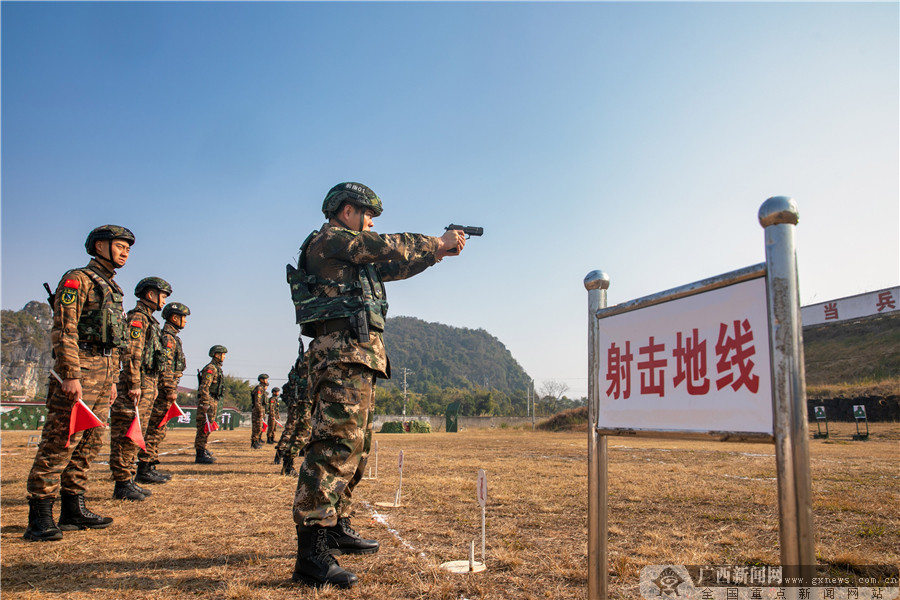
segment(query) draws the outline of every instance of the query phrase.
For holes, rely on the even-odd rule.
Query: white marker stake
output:
[[[374,442],[375,464],[375,470],[374,468],[375,475],[374,475],[377,480],[378,470],[378,442],[376,439]]]
[[[395,504],[400,507],[400,502],[402,486],[403,468],[403,464],[404,454],[402,450],[399,453],[398,463],[399,475],[399,483],[396,498]]]
[[[485,525],[486,519],[486,511],[487,489],[486,474],[483,469],[479,469],[477,484],[477,494],[479,503],[482,509],[482,542],[481,549],[482,563],[485,564],[486,529]]]
[[[470,543],[469,554],[469,571],[474,573],[474,550],[475,542],[473,539]]]

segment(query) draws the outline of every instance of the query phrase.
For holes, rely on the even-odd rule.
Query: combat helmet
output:
[[[135,235],[128,229],[121,226],[107,224],[96,228],[91,231],[86,239],[85,246],[87,253],[92,256],[96,256],[94,246],[96,241],[121,239],[127,242],[129,246],[133,246],[135,242]]]
[[[177,302],[173,302],[166,305],[162,310],[161,314],[163,319],[166,320],[173,314],[185,316],[190,315],[190,309],[184,304]]]
[[[343,202],[348,202],[364,210],[371,210],[375,217],[380,216],[383,210],[381,199],[368,187],[362,184],[353,182],[343,182],[330,189],[323,202],[322,211],[326,218],[334,217]]]
[[[258,381],[262,381],[264,379],[268,379],[269,377],[269,375],[265,373],[263,373],[258,376]]]
[[[222,345],[215,345],[210,348],[209,352],[209,356],[212,357],[218,353],[227,353],[228,351],[226,347]]]
[[[170,284],[164,280],[158,277],[148,277],[139,281],[135,288],[134,292],[136,297],[141,298],[143,297],[143,292],[148,289],[156,289],[170,296],[172,292],[172,288]]]

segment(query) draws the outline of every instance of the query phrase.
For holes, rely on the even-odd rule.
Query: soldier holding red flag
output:
[[[190,309],[182,303],[173,302],[166,305],[162,310],[164,325],[162,329],[162,343],[166,361],[158,382],[158,394],[150,415],[147,429],[144,436],[146,449],[138,452],[138,473],[136,479],[137,483],[164,483],[171,478],[170,474],[157,471],[155,466],[158,462],[158,449],[166,434],[165,420],[177,398],[177,387],[186,366],[186,359],[178,333],[184,328]]]
[[[213,464],[216,460],[206,448],[209,434],[218,428],[215,419],[219,402],[224,394],[224,375],[221,369],[227,348],[221,345],[213,345],[209,351],[209,355],[212,359],[210,363],[198,372],[199,383],[198,390],[198,403],[196,417],[195,456],[195,464]]]
[[[103,432],[100,426],[70,435],[73,407],[80,400],[104,422],[110,405],[117,395],[116,384],[119,374],[119,351],[127,346],[122,290],[114,281],[115,272],[127,262],[135,237],[126,227],[105,224],[90,231],[85,244],[86,251],[92,258],[88,265],[64,274],[51,301],[54,313],[51,341],[55,359],[54,371],[61,380],[50,379],[47,400],[47,419],[43,427],[41,440],[27,482],[29,509],[28,525],[23,537],[32,541],[49,541],[62,539],[62,531],[105,528],[112,523],[112,518],[99,516],[86,508],[84,497],[88,471],[103,445]],[[51,510],[58,494],[62,498],[58,527]]]
[[[166,363],[161,330],[153,313],[162,308],[172,289],[168,282],[158,277],[147,277],[138,282],[134,292],[138,300],[135,308],[126,315],[129,328],[128,346],[122,356],[122,369],[118,385],[118,396],[111,409],[110,418],[111,427],[109,464],[115,484],[113,499],[141,501],[151,495],[150,491],[135,484],[135,461],[139,447],[145,447],[143,436],[157,393],[158,380]],[[148,463],[140,463],[141,475],[145,474]]]

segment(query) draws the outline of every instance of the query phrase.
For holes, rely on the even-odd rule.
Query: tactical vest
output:
[[[165,348],[163,342],[161,329],[152,317],[147,317],[148,326],[145,334],[145,338],[141,360],[141,371],[153,375],[162,372],[166,364]],[[129,323],[140,311],[134,309],[127,314]]]
[[[173,359],[173,370],[176,374],[184,371],[186,367],[186,358],[182,347],[182,343],[179,337],[173,335],[175,342],[175,355]]]
[[[369,328],[378,331],[384,331],[385,323],[388,307],[384,285],[374,265],[370,264],[360,266],[352,265],[356,273],[353,282],[346,284],[309,274],[306,270],[306,251],[313,237],[320,232],[314,231],[303,241],[297,267],[286,265],[287,281],[291,288],[292,300],[295,306],[296,321],[301,327],[301,332],[309,337],[314,337],[314,331],[311,325],[316,322],[353,316],[365,310]],[[335,297],[314,294],[311,290],[315,286],[332,288],[339,294]]]
[[[127,348],[128,344],[126,334],[126,320],[123,307],[124,296],[120,287],[91,266],[77,270],[86,274],[101,291],[101,303],[99,309],[82,311],[77,327],[80,342],[121,349]]]
[[[215,367],[217,374],[217,382],[213,385],[210,386],[209,392],[211,397],[217,400],[221,399],[224,392],[224,378],[222,368],[214,362],[213,362],[197,372],[198,380],[198,392],[201,385],[202,387],[203,377],[210,366]]]

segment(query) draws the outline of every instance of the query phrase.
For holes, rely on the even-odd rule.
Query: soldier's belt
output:
[[[108,357],[112,355],[113,347],[85,342],[79,342],[78,345],[79,350],[90,356],[100,356],[100,355]]]
[[[313,323],[313,327],[316,337],[324,336],[330,333],[336,332],[353,331],[353,325],[350,318],[344,317]]]

